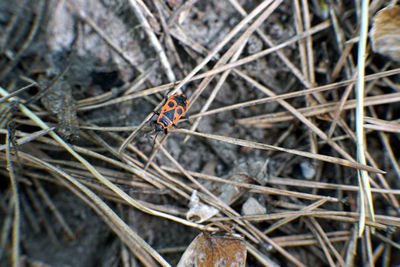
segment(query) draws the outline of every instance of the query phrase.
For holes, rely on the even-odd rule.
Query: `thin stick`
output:
[[[176,79],[170,64],[162,46],[154,33],[151,28],[149,23],[144,15],[143,15],[141,7],[138,4],[136,0],[130,0],[129,2],[133,8],[133,10],[136,16],[141,24],[147,35],[156,52],[159,57],[161,64],[170,82],[174,82]]]
[[[263,232],[264,234],[268,234],[277,229],[283,225],[295,220],[301,216],[299,215],[295,216],[289,216],[278,221],[271,225],[265,230]],[[310,205],[303,208],[302,210],[307,211],[311,211],[323,205],[327,202],[327,199],[321,199],[316,202]]]
[[[317,230],[314,224],[313,226],[313,222],[315,223],[315,221],[311,221],[307,218],[305,220],[307,226],[313,234],[314,237],[321,248],[323,252],[330,267],[332,267],[336,266],[331,255],[330,255],[326,242],[323,241],[325,241],[322,237],[321,233],[317,231]]]
[[[11,97],[15,96],[19,94],[33,86],[35,86],[38,84],[35,82],[34,82],[30,83],[30,84],[26,86],[16,90],[9,94],[8,96],[0,98],[0,104],[6,101]]]
[[[15,140],[16,145],[18,145],[19,146],[32,141],[33,140],[47,134],[55,129],[55,127],[51,127],[53,128],[50,128],[29,134],[17,140]],[[0,145],[0,151],[7,149],[7,144],[3,145]]]
[[[20,260],[20,244],[19,246],[20,240],[20,204],[19,200],[18,187],[11,159],[11,152],[10,154],[11,147],[10,136],[8,132],[6,136],[6,141],[7,149],[6,147],[7,169],[9,174],[12,191],[12,199],[14,211],[13,225],[12,230],[12,248],[11,263],[13,267],[17,267],[21,265],[19,264]]]
[[[356,115],[356,129],[357,161],[361,164],[366,165],[364,130],[363,123],[364,125],[364,84],[365,68],[366,46],[368,34],[368,14],[369,0],[363,0],[361,3],[361,15],[360,38],[358,45],[357,71],[358,73],[356,87],[356,96],[357,100]],[[359,203],[360,215],[359,229],[358,235],[362,236],[365,226],[365,222],[367,214],[365,209],[368,208],[369,216],[371,216],[371,220],[374,221],[374,214],[373,201],[369,181],[368,173],[364,170],[359,170],[358,174],[360,190],[360,199]]]
[[[241,124],[253,125],[261,123],[275,123],[290,120],[296,117],[288,111],[283,111],[270,114],[260,115],[250,117],[246,118],[238,119],[237,122]],[[307,117],[320,115],[329,112],[336,110],[339,103],[337,102],[333,102],[314,106],[310,107],[301,108],[297,109],[298,112]],[[370,106],[386,104],[400,102],[400,93],[393,93],[389,94],[374,96],[366,97],[365,99],[364,106]],[[343,108],[346,110],[355,108],[357,104],[355,98],[346,102]],[[221,110],[216,109],[203,113],[206,115],[217,113],[219,113],[215,111],[226,111],[221,109]],[[259,100],[265,100],[265,102],[269,102],[269,100],[282,99],[282,96],[278,97],[272,97]],[[202,114],[197,114],[192,116],[194,117]]]
[[[210,134],[201,133],[183,129],[171,129],[172,132],[176,132],[180,133],[189,134],[197,136],[211,139],[228,143],[240,146],[248,147],[265,150],[272,150],[284,152],[313,159],[315,159],[331,163],[354,168],[358,169],[367,170],[371,172],[384,173],[384,171],[368,166],[347,160],[319,154],[315,154],[303,151],[296,150],[292,149],[288,149],[251,141],[234,138],[229,137]]]

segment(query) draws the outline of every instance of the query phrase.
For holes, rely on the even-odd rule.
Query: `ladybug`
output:
[[[164,130],[165,134],[167,134],[167,128],[176,123],[185,113],[188,107],[188,102],[186,96],[183,94],[174,94],[166,101],[165,105],[161,108],[161,113],[155,112],[158,116],[158,120],[154,121],[155,125],[155,132],[159,132]]]

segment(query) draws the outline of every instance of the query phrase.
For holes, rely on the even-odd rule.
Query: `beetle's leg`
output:
[[[153,116],[152,114],[151,119],[150,117],[147,121],[147,123],[150,122],[154,122],[152,120],[154,116],[154,115],[158,115],[159,117],[160,113],[156,111],[153,111]]]

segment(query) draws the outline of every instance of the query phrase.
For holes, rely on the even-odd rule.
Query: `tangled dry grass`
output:
[[[247,266],[394,266],[398,263],[400,213],[399,120],[400,108],[399,63],[395,61],[400,45],[394,41],[400,34],[389,20],[382,24],[391,31],[374,29],[374,36],[383,44],[385,48],[372,50],[367,34],[374,15],[389,4],[384,1],[372,1],[369,6],[355,6],[353,1],[316,2],[300,1],[230,1],[131,0],[127,1],[69,0],[64,1],[24,0],[17,3],[6,1],[0,3],[0,60],[1,148],[0,153],[2,182],[0,200],[1,235],[0,242],[0,261],[6,265],[81,266],[168,266],[177,264],[182,253],[199,232],[211,233],[240,234],[247,250]],[[190,100],[186,118],[182,120],[165,135],[154,136],[151,120],[169,96],[177,92],[184,92]]]

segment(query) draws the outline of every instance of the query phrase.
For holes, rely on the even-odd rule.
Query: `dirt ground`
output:
[[[18,248],[20,266],[151,266],[157,264],[145,248],[132,241],[127,225],[173,266],[177,265],[182,254],[193,239],[207,227],[241,235],[247,243],[247,266],[396,266],[400,264],[399,243],[400,129],[399,63],[393,55],[373,52],[369,40],[366,71],[365,118],[367,161],[376,218],[366,217],[367,228],[358,239],[360,202],[359,185],[355,162],[357,151],[354,131],[356,122],[354,78],[356,73],[359,29],[359,8],[351,1],[271,1],[269,15],[260,6],[268,1],[233,0],[229,1],[188,0],[146,1],[68,0],[0,1],[0,86],[9,92],[31,85],[17,94],[19,101],[50,127],[104,177],[124,192],[126,196],[104,182],[61,144],[14,102],[1,101],[1,145],[10,143],[10,149],[0,149],[1,177],[0,223],[2,228],[0,258],[1,267],[16,263],[13,252]],[[152,114],[176,88],[190,100],[186,116],[166,134],[155,134]],[[193,190],[199,192],[200,204],[208,208],[203,222],[190,226],[162,214],[193,222],[187,215]],[[247,38],[248,23],[227,39],[248,14],[258,9],[267,16]],[[207,78],[197,78],[180,86],[180,82],[203,63],[197,74],[207,74]],[[76,184],[75,180],[88,188],[112,209],[104,207]],[[205,73],[239,60],[248,61],[215,74]],[[372,1],[370,12],[371,18],[388,4]],[[121,144],[140,126],[134,139],[121,151]],[[210,135],[202,137],[187,133],[185,129]],[[25,144],[20,138],[39,133]],[[19,228],[18,246],[12,241]],[[144,212],[138,206],[162,213]],[[399,44],[394,42],[392,51],[399,51]],[[203,65],[204,60],[211,52],[215,54]],[[395,26],[392,35],[400,36]],[[208,215],[215,207],[218,214]],[[16,206],[21,214],[17,221]],[[155,138],[164,145],[160,149]]]

